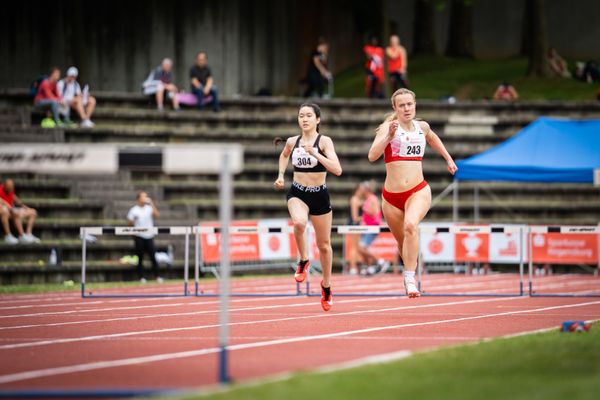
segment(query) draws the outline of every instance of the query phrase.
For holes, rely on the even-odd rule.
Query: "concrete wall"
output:
[[[155,0],[101,1],[59,0],[52,2],[22,0],[5,2],[0,18],[0,87],[26,87],[34,78],[54,65],[65,69],[72,64],[80,68],[80,81],[91,83],[92,89],[137,91],[150,70],[164,57],[174,58],[176,83],[181,87],[188,89],[188,70],[199,50],[206,51],[218,85],[223,95],[252,94],[265,87],[276,93],[298,94],[298,80],[304,76],[309,56],[318,37],[323,36],[331,42],[331,62],[336,72],[362,62],[361,47],[367,32],[382,32],[380,3],[361,0],[292,0],[288,1],[268,0],[173,0],[168,2]],[[560,0],[547,0],[549,42],[567,57],[600,58],[600,25],[596,21],[600,11],[600,0],[577,0],[576,5]],[[476,56],[482,58],[504,58],[519,54],[523,21],[523,2],[519,0],[474,0],[474,42]],[[411,51],[414,32],[414,0],[387,0],[389,16],[407,48]],[[449,18],[448,7],[435,10],[435,34],[437,51],[441,54],[446,46]]]

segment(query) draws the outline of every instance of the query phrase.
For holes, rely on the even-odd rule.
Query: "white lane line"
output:
[[[51,316],[60,315],[69,315],[81,313],[89,313],[110,311],[133,310],[156,308],[174,307],[196,305],[202,306],[205,305],[218,304],[219,300],[199,300],[197,297],[194,301],[160,304],[154,304],[134,306],[103,308],[97,308],[81,309],[61,311],[46,312],[26,314],[22,314],[0,315],[0,319],[18,318],[25,317]],[[287,297],[278,299],[266,297],[264,298],[240,299],[231,299],[235,302],[266,301],[285,301],[281,299],[290,300],[295,300],[298,298],[292,297]],[[304,299],[307,297],[299,296],[298,299]],[[87,303],[78,303],[78,305],[87,305]]]
[[[405,350],[366,357],[347,362],[328,365],[312,370],[317,373],[331,373],[347,369],[376,364],[382,364],[404,359],[416,354],[421,354],[439,350],[439,348],[433,348],[415,352],[405,351]],[[218,393],[226,393],[236,389],[248,387],[254,387],[265,384],[289,380],[297,374],[290,372],[284,372],[264,378],[259,378],[236,384],[235,386],[211,386],[199,392],[194,392],[195,397],[203,397]],[[523,336],[552,331],[557,329],[555,326],[553,327],[540,329],[495,337],[484,338],[483,341],[487,342],[499,339],[509,339],[514,337]],[[444,347],[449,348],[477,344],[478,342],[472,343],[462,343],[452,346]],[[456,337],[457,340],[482,340],[479,337],[465,338]],[[422,337],[402,337],[403,339],[425,339]],[[592,323],[600,320],[596,319],[595,320],[585,321]]]
[[[286,344],[334,338],[358,334],[412,327],[418,327],[436,325],[512,315],[527,313],[534,313],[557,309],[579,307],[600,304],[600,300],[591,302],[547,307],[526,310],[505,312],[501,313],[485,314],[478,316],[405,324],[391,325],[316,335],[247,343],[228,346],[228,351],[234,351],[258,348]],[[179,352],[129,358],[115,360],[94,362],[67,366],[34,370],[0,376],[0,384],[22,381],[51,376],[102,369],[119,367],[140,364],[200,356],[219,352],[221,349],[217,347],[202,349]]]
[[[321,313],[312,315],[277,318],[230,323],[229,326],[248,325],[300,320],[320,318],[329,318],[363,314],[381,313],[394,311],[418,309],[470,304],[495,301],[516,300],[520,297],[515,297],[511,298],[469,300],[421,305],[411,306],[363,310],[328,314]],[[219,327],[221,324],[203,325],[186,327],[158,329],[89,336],[46,340],[4,345],[0,345],[0,350],[4,350],[31,347],[87,341],[101,340],[160,333],[177,332],[206,329]]]
[[[209,314],[214,314],[220,311],[216,309],[214,310],[207,310],[187,312],[141,315],[125,317],[107,318],[91,320],[76,321],[49,323],[10,326],[0,327],[0,331],[7,330],[46,327],[99,323],[121,321],[136,320],[171,317],[190,316]],[[300,303],[288,303],[275,305],[240,308],[236,308],[229,310],[234,312],[239,311],[247,311],[267,309],[275,309],[280,308],[313,306],[314,302],[304,302]],[[361,302],[365,303],[369,302],[382,301],[382,298],[373,297],[375,298],[363,298],[347,300],[337,300],[336,304],[344,304]],[[235,302],[261,301],[264,299],[238,299],[230,301]],[[389,297],[385,300],[400,300],[405,301],[409,298],[403,297]],[[217,300],[211,304],[218,304]],[[297,300],[295,297],[291,299]]]

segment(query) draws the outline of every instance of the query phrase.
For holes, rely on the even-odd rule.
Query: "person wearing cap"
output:
[[[57,83],[57,90],[65,102],[66,106],[60,111],[69,120],[70,110],[71,108],[78,112],[81,120],[81,126],[87,128],[92,128],[95,124],[90,120],[96,104],[95,98],[88,93],[88,86],[86,85],[83,92],[80,85],[77,81],[78,73],[78,69],[73,66],[67,69],[66,77]]]

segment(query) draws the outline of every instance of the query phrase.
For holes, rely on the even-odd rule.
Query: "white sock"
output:
[[[404,271],[403,274],[405,278],[413,278],[414,280],[415,275],[415,271]]]

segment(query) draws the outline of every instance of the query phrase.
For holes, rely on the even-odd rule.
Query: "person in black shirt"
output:
[[[304,97],[309,97],[315,93],[320,97],[323,97],[325,81],[332,78],[332,73],[327,69],[328,59],[328,44],[322,39],[320,39],[316,49],[311,55],[308,67],[307,76],[307,88],[304,94]]]
[[[196,63],[190,70],[191,90],[193,94],[197,96],[198,103],[197,107],[202,110],[205,105],[205,97],[209,96],[212,97],[212,103],[213,111],[218,112],[220,111],[218,95],[210,68],[207,65],[207,57],[205,52],[199,52],[197,56]]]

